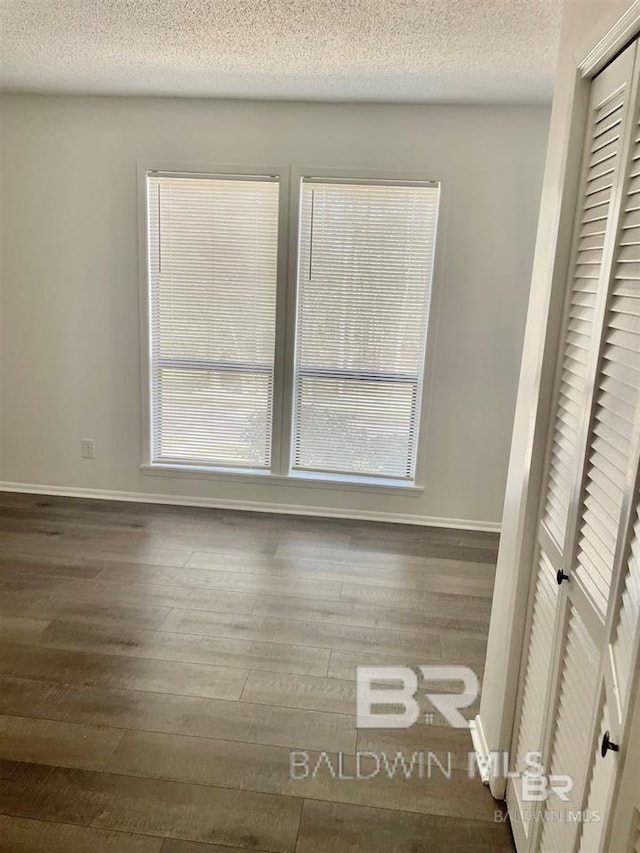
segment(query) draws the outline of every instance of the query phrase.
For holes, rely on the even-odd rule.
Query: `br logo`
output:
[[[418,677],[414,670],[405,666],[357,666],[357,728],[409,728],[419,720],[420,708],[416,697],[418,693]],[[476,700],[479,692],[478,678],[471,668],[463,666],[430,665],[419,667],[423,681],[428,684],[445,682],[457,684],[460,689],[453,692],[430,692],[426,690],[424,694],[430,703],[452,727],[469,728],[468,720],[460,713],[460,709],[468,707]],[[429,722],[434,715],[425,714],[425,722]]]

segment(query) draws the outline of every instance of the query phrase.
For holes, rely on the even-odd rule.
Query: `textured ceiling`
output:
[[[1,85],[5,90],[62,93],[135,94],[331,100],[438,102],[541,102],[550,98],[555,70],[562,0],[0,0],[2,35]]]

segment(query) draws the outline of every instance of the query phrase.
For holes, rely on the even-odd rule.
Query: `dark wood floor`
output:
[[[439,717],[406,730],[355,729],[355,666],[370,663],[411,665],[446,662],[468,665],[482,676],[497,544],[495,535],[367,523],[5,494],[0,496],[0,850],[23,853],[235,853],[248,850],[306,853],[425,853],[431,851],[490,853],[513,850],[508,826],[495,820],[496,804],[485,787],[466,773],[469,731],[447,727]],[[291,779],[290,750],[308,750],[312,766],[325,750],[335,771],[343,752],[342,776],[353,776],[356,752],[406,756],[430,752],[443,763],[451,752],[451,779],[432,766],[431,778],[381,772],[372,779],[333,778],[325,762],[313,778]]]

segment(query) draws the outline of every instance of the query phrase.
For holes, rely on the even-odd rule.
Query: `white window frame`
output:
[[[202,163],[140,160],[138,165],[139,289],[139,309],[141,352],[141,371],[142,473],[152,476],[205,479],[239,482],[271,482],[278,485],[308,486],[331,489],[410,494],[420,495],[424,490],[427,459],[422,451],[426,442],[428,409],[432,386],[439,293],[442,221],[445,207],[442,178],[432,175],[389,171],[271,165]],[[369,475],[332,474],[291,470],[291,449],[293,434],[293,394],[297,300],[297,277],[301,180],[311,176],[315,178],[383,183],[439,184],[440,193],[430,308],[427,323],[426,350],[418,418],[415,477],[414,481]],[[147,176],[150,172],[173,173],[177,175],[274,176],[279,182],[276,319],[272,424],[271,469],[222,466],[195,466],[152,461],[151,431],[152,427],[151,328],[148,251]]]

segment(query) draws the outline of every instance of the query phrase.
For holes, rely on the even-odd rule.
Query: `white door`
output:
[[[537,552],[512,754],[512,770],[522,775],[537,753],[552,784],[547,800],[520,775],[509,780],[507,798],[518,851],[593,852],[604,850],[607,810],[617,778],[617,748],[624,728],[631,673],[637,654],[639,607],[637,560],[631,546],[638,494],[637,472],[640,419],[640,127],[638,123],[638,52],[634,43],[593,80],[570,277],[547,462],[547,478],[538,531]],[[601,757],[602,740],[611,745]]]

